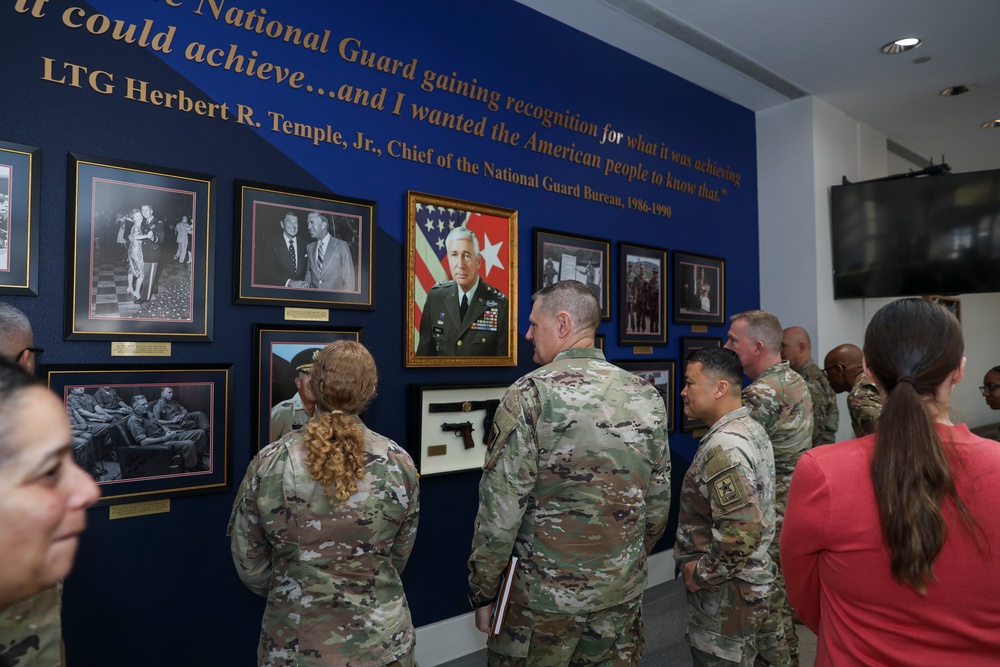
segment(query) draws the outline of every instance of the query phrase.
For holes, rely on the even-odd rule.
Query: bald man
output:
[[[862,365],[863,353],[856,345],[847,343],[837,346],[825,356],[824,369],[832,387],[837,393],[848,391],[847,404],[855,437],[859,438],[875,432],[877,420],[882,408],[881,398],[875,385],[865,376]]]
[[[825,374],[812,360],[811,340],[805,329],[797,325],[783,329],[781,348],[781,357],[789,362],[790,367],[805,380],[812,401],[813,417],[812,446],[835,443],[839,422],[839,412],[836,395]]]

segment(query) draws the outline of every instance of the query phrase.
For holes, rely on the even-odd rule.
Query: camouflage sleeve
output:
[[[646,496],[646,525],[644,537],[644,544],[647,555],[651,553],[656,544],[663,535],[669,515],[671,496],[671,465],[669,444],[664,422],[662,431],[655,436],[663,441],[663,453],[652,469]]]
[[[781,533],[780,555],[787,592],[788,600],[804,624],[815,632],[820,618],[820,582],[818,565],[820,553],[826,549],[826,539],[830,514],[831,500],[825,475],[810,453],[806,453],[800,459],[792,478],[785,518]]]
[[[765,429],[769,434],[778,416],[778,411],[772,409],[768,409],[773,400],[754,390],[754,384],[743,389],[742,395],[743,403],[749,411],[751,417]]]
[[[239,576],[246,586],[259,595],[267,597],[272,566],[271,557],[271,547],[262,524],[259,500],[263,494],[283,494],[281,487],[282,473],[274,471],[277,448],[266,448],[252,461],[236,496],[227,532],[231,540],[231,554]],[[287,513],[271,513],[268,520],[273,529],[273,523],[287,517]]]
[[[848,399],[855,436],[859,438],[874,433],[877,421],[881,411],[881,399],[876,390],[869,385],[865,385],[854,395],[849,395]]]
[[[500,577],[511,557],[515,540],[537,476],[537,448],[535,425],[541,409],[536,387],[529,383],[524,386],[516,385],[508,389],[494,417],[493,437],[490,442],[480,484],[478,513],[475,521],[471,555],[469,561],[469,599],[473,607],[481,607],[495,599]]]
[[[419,483],[417,473],[412,461],[408,455],[400,456],[393,456],[393,449],[389,448],[390,465],[398,468],[400,472],[400,480],[394,480],[393,489],[399,502],[405,506],[405,512],[391,549],[391,556],[394,568],[401,574],[405,567],[413,547],[417,532],[419,513]]]
[[[698,560],[694,574],[696,580],[712,588],[736,577],[759,546],[764,533],[764,514],[760,507],[755,476],[746,459],[735,450],[721,451],[706,463],[705,476],[712,513],[712,542],[710,550]]]

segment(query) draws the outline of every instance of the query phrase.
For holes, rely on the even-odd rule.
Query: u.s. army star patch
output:
[[[731,472],[725,474],[714,480],[712,487],[718,503],[721,507],[727,507],[747,500],[748,496],[741,478]]]

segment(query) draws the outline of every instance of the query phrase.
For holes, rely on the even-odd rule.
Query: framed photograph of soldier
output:
[[[670,433],[675,431],[675,412],[676,364],[674,360],[650,360],[624,360],[611,362],[625,370],[626,370],[652,385],[658,394],[663,398],[668,418],[667,429]]]
[[[69,163],[69,218],[67,226],[67,261],[66,338],[100,340],[154,340],[186,342],[211,342],[212,333],[214,287],[214,177],[164,169],[71,153]]]
[[[601,320],[610,320],[610,240],[601,239],[536,228],[534,232],[534,247],[535,257],[533,283],[533,291],[537,291],[562,280],[577,280],[586,284],[598,300],[601,308]]]
[[[725,324],[725,263],[724,259],[677,251],[673,251],[674,298],[673,321],[677,323],[716,325]]]
[[[927,296],[923,296],[922,299],[940,305],[954,315],[959,322],[961,322],[961,299],[956,297],[950,297],[935,295],[929,295]]]
[[[238,213],[236,228],[235,303],[287,306],[293,305],[374,310],[375,231],[377,227],[377,204],[373,201],[323,193],[302,191],[237,180],[235,187],[235,209]]]
[[[253,453],[289,432],[303,427],[315,410],[315,401],[309,382],[313,356],[329,343],[344,339],[360,342],[361,327],[311,328],[293,325],[255,324],[254,329],[255,357],[257,361],[255,389],[258,400],[258,415],[255,425]]]
[[[411,367],[512,366],[517,364],[517,210],[409,191],[407,195],[407,281],[405,365]]]
[[[0,294],[38,296],[38,231],[40,176],[40,148],[0,141]]]
[[[689,354],[699,349],[722,346],[722,340],[718,338],[702,337],[681,337],[681,373],[683,378],[683,373],[686,368],[686,361]],[[683,409],[680,409],[680,430],[686,433],[706,428],[704,421],[700,419],[691,419],[684,414]]]
[[[98,505],[225,491],[229,488],[231,459],[229,447],[233,424],[234,402],[233,365],[196,364],[187,366],[159,365],[128,366],[74,365],[40,367],[40,375],[65,404],[72,431],[72,443],[75,461],[101,486],[102,495]]]
[[[648,246],[619,242],[620,297],[619,320],[619,345],[667,345],[667,325],[666,316],[667,294],[667,250]]]
[[[507,384],[477,385],[447,386],[435,385],[413,386],[414,442],[419,443],[416,451],[411,451],[421,476],[433,475],[482,468],[496,410],[507,388]]]

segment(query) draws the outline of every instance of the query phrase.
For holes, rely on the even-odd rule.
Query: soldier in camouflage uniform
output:
[[[757,653],[754,643],[756,633],[768,610],[768,598],[773,589],[776,568],[768,553],[775,532],[774,489],[775,470],[771,444],[763,428],[742,405],[740,391],[744,369],[734,351],[709,347],[689,354],[682,395],[686,417],[703,420],[709,426],[682,484],[674,557],[688,589],[689,624],[688,637],[695,666],[752,666]]]
[[[812,444],[812,404],[805,381],[780,356],[782,329],[779,320],[768,311],[752,310],[732,316],[726,347],[737,353],[747,376],[754,380],[742,393],[743,402],[753,418],[763,426],[771,442],[775,465],[775,495],[776,531],[769,553],[777,568],[776,588],[769,601],[769,613],[757,634],[758,664],[783,666],[798,666],[798,641],[786,595],[778,548],[792,474],[799,458]]]
[[[232,554],[239,576],[250,589],[267,598],[258,651],[258,665],[307,667],[362,665],[412,666],[415,634],[400,576],[415,541],[419,503],[417,474],[410,456],[396,443],[368,429],[357,416],[374,396],[377,376],[373,359],[361,344],[344,340],[331,343],[315,358],[311,379],[319,409],[304,429],[292,432],[263,449],[250,465],[235,501],[229,527]]]
[[[795,326],[784,329],[782,339],[781,356],[806,381],[813,407],[813,423],[812,446],[835,443],[839,422],[839,411],[836,395],[825,373],[811,360],[811,341],[807,332],[802,327]]]
[[[847,404],[855,437],[859,438],[874,433],[882,405],[881,398],[875,385],[867,379],[863,370],[863,352],[854,344],[842,344],[829,352],[826,356],[824,364],[832,387],[838,393],[848,391]]]
[[[486,633],[501,574],[513,554],[520,558],[502,631],[487,641],[489,665],[638,665],[642,650],[641,596],[646,583],[646,560],[665,528],[670,502],[670,467],[664,402],[651,385],[606,361],[593,345],[600,314],[597,300],[586,286],[577,281],[561,281],[535,294],[527,339],[535,345],[534,361],[543,367],[523,376],[508,389],[496,413],[480,486],[480,500],[469,564],[470,601],[476,609],[476,626]]]

